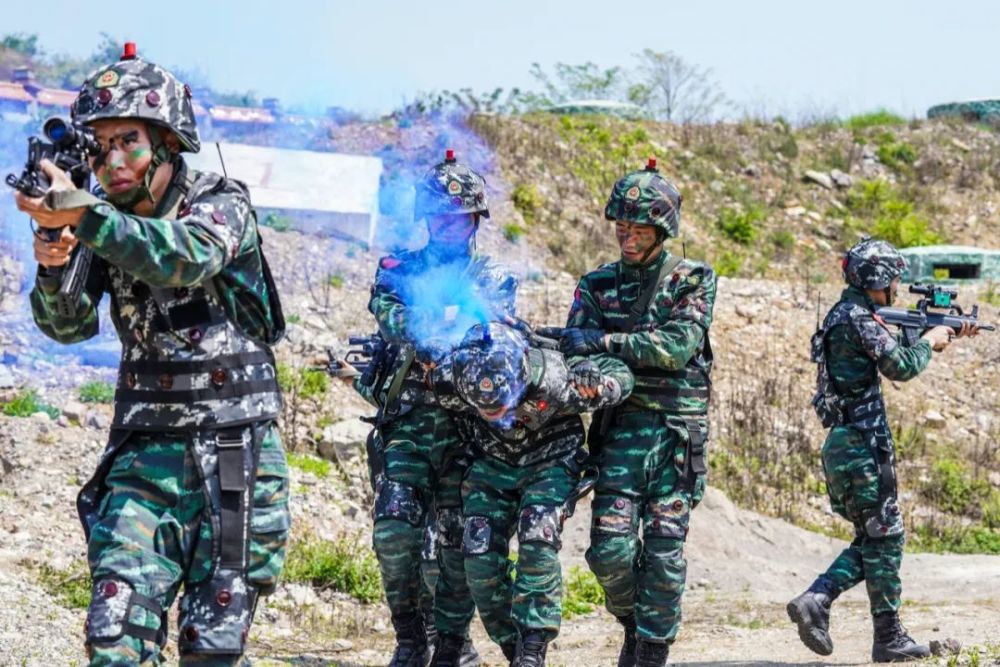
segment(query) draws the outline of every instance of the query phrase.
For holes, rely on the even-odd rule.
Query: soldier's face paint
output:
[[[427,221],[431,244],[442,245],[460,245],[468,242],[476,230],[476,214],[452,214],[450,215],[439,215],[429,217]]]
[[[96,137],[102,149],[100,154],[91,159],[91,165],[104,191],[113,196],[120,195],[140,186],[152,160],[152,150],[150,137],[144,122],[133,120],[106,119],[92,122]]]
[[[617,221],[615,228],[616,237],[619,244],[623,260],[631,263],[652,261],[658,256],[662,249],[655,227],[648,225],[643,225],[621,221]]]

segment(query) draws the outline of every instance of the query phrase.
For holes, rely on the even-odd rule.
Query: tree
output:
[[[0,41],[0,46],[5,48],[27,56],[33,56],[40,55],[41,51],[38,45],[38,34],[16,33],[5,34]]]
[[[689,63],[672,51],[658,52],[648,48],[637,54],[639,81],[634,83],[629,90],[632,101],[648,107],[664,120],[685,124],[710,120],[717,108],[726,103],[726,98],[711,77],[711,70]]]
[[[547,74],[538,63],[533,63],[529,73],[544,87],[544,93],[530,95],[535,106],[546,106],[565,102],[576,99],[622,99],[627,79],[619,66],[603,69],[591,61],[578,65],[571,65],[564,63],[556,63],[554,75]]]

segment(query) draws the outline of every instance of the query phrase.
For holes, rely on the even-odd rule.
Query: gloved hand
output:
[[[604,378],[600,367],[592,361],[588,360],[583,360],[571,368],[571,380],[579,390],[599,390],[603,385]]]
[[[608,351],[604,341],[605,334],[604,330],[594,329],[566,328],[560,341],[560,350],[567,355],[587,355]]]

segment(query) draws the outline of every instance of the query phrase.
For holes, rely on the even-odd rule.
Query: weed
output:
[[[289,230],[292,226],[292,220],[290,217],[278,214],[270,211],[261,221],[262,225],[270,228],[278,232],[284,232]]]
[[[718,276],[729,277],[735,276],[741,271],[743,264],[743,258],[738,254],[730,251],[726,251],[714,261],[714,267]]]
[[[46,563],[37,567],[36,574],[39,584],[51,595],[55,596],[61,605],[70,609],[84,609],[88,607],[91,599],[92,587],[91,580],[86,563],[81,560],[75,562],[65,570],[59,570]]]
[[[989,280],[980,296],[981,300],[991,305],[1000,307],[1000,290],[997,283]]]
[[[344,276],[337,274],[332,274],[328,276],[328,284],[335,289],[340,289],[344,286],[345,282]]]
[[[719,228],[727,238],[743,245],[749,245],[756,239],[758,232],[758,225],[765,217],[764,209],[757,205],[751,205],[742,210],[731,208],[726,208],[721,211],[717,223]]]
[[[284,572],[284,579],[291,582],[311,584],[315,587],[343,592],[364,603],[373,603],[382,599],[382,590],[379,566],[373,551],[356,536],[352,538],[342,537],[334,541],[324,540],[309,533],[293,541],[289,546]]]
[[[848,212],[862,219],[849,218],[845,223],[845,231],[854,232],[867,228],[877,237],[885,240],[900,248],[935,244],[941,242],[942,238],[929,228],[928,220],[915,212],[913,203],[903,198],[894,187],[882,178],[871,181],[862,181],[848,194],[846,206]]]
[[[330,462],[324,459],[305,454],[289,453],[287,456],[289,465],[304,472],[310,473],[320,478],[325,478],[329,475],[330,469]]]
[[[844,126],[848,129],[855,131],[861,130],[873,127],[902,125],[906,124],[906,119],[883,108],[872,112],[851,116],[844,122]]]
[[[38,396],[36,390],[32,389],[22,389],[8,402],[3,404],[3,414],[15,417],[29,417],[38,412],[45,412],[53,419],[59,418],[60,410],[57,408],[41,401]]]
[[[525,230],[522,226],[514,222],[503,224],[502,230],[503,236],[510,242],[514,243],[518,242],[523,235]]]
[[[291,324],[299,324],[301,321],[301,316],[297,314],[290,314],[285,317],[286,323]]]
[[[521,214],[526,224],[530,225],[534,223],[537,213],[543,207],[544,202],[535,185],[531,184],[519,184],[513,188],[511,199],[514,206]]]
[[[111,403],[114,398],[115,390],[114,386],[107,382],[99,381],[93,381],[85,383],[79,387],[78,392],[80,400],[85,403]]]
[[[593,573],[578,566],[572,566],[563,581],[564,589],[562,612],[562,617],[569,620],[575,616],[592,612],[596,607],[605,604],[605,593]]]

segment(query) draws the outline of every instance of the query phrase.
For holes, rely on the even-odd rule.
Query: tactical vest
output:
[[[469,432],[467,440],[479,452],[496,458],[512,466],[525,467],[562,457],[583,447],[585,436],[582,421],[579,415],[557,416],[566,409],[569,400],[568,369],[562,353],[546,349],[530,348],[528,352],[533,376],[524,397],[513,414],[514,423],[510,429],[502,429],[477,417],[471,417],[464,421]]]
[[[711,394],[711,372],[713,357],[708,331],[705,331],[702,347],[689,361],[683,369],[673,370],[645,367],[629,367],[635,378],[635,386],[628,400],[618,408],[619,412],[649,409],[649,405],[658,405],[658,409],[672,416],[702,417],[707,414],[706,408]],[[602,330],[613,333],[630,333],[649,330],[649,324],[657,325],[662,322],[653,322],[648,309],[633,319],[629,328],[630,314],[626,310],[621,299],[621,261],[615,264],[614,275],[598,275],[590,281],[590,288],[593,293],[606,293],[614,290],[617,298],[600,307]],[[653,275],[660,285],[667,278],[665,270]],[[669,269],[670,260],[661,268]],[[647,286],[639,285],[640,293]],[[653,294],[661,289],[656,287]]]
[[[273,321],[267,340],[254,340],[230,317],[218,290],[221,283],[213,278],[193,287],[159,288],[148,285],[118,267],[107,265],[114,323],[123,346],[116,393],[113,427],[134,430],[202,430],[277,418],[283,405],[276,377],[276,364],[269,344],[280,337],[283,327],[280,303],[258,240],[257,248],[265,278]],[[198,174],[191,180],[183,168],[164,201],[165,212],[156,215],[163,219],[175,219],[183,200],[193,201],[225,183],[214,174]],[[253,221],[244,232],[259,234]]]

